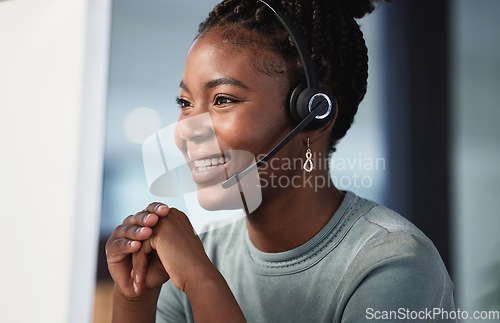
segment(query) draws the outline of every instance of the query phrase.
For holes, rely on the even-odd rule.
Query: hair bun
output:
[[[365,16],[367,14],[371,13],[375,8],[374,3],[373,5],[374,0],[343,0],[344,4],[345,7],[350,14],[355,18],[361,18]]]

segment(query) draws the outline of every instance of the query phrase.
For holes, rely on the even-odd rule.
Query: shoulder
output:
[[[371,201],[359,197],[348,191],[348,195],[351,200],[346,222],[343,235],[340,242],[337,246],[337,255],[343,257],[346,262],[344,266],[348,280],[352,283],[359,281],[370,275],[383,273],[389,276],[397,271],[400,277],[409,280],[413,278],[425,276],[430,284],[437,283],[443,284],[449,280],[449,275],[438,251],[430,239],[426,235],[407,219],[386,207]]]
[[[424,262],[430,265],[428,261],[432,259],[441,268],[442,262],[439,253],[432,242],[426,235],[407,219],[386,207],[373,202],[364,200],[364,203],[370,203],[374,206],[362,214],[358,214],[352,221],[349,232],[344,239],[356,250],[355,262],[364,262],[368,265],[375,263],[379,263],[385,259],[394,261],[398,257],[407,259],[416,263],[420,262]]]
[[[434,305],[451,300],[452,296],[453,286],[447,270],[437,250],[431,240],[421,231],[407,219],[386,207],[376,204],[370,210],[356,219],[345,238],[347,243],[355,250],[352,255],[346,278],[351,282],[350,286],[355,290],[375,290],[379,289],[385,293],[391,291],[402,300],[407,298],[404,291],[412,290],[415,295],[432,299]],[[393,303],[399,303],[396,298]]]
[[[449,310],[454,309],[453,294],[453,286],[447,270],[437,250],[431,240],[411,222],[395,212],[385,207],[372,202],[374,206],[362,214],[358,214],[352,222],[339,248],[343,250],[343,255],[347,253],[342,285],[345,304],[344,318],[364,318],[365,313],[358,310],[370,308],[386,310],[395,310],[402,308],[420,309],[437,307]]]
[[[369,252],[377,254],[381,257],[393,257],[398,255],[415,258],[434,258],[441,262],[440,256],[432,241],[420,230],[412,223],[404,217],[384,206],[375,203],[374,207],[357,219],[353,226],[352,230],[358,233],[358,237],[363,237],[358,241],[363,252]]]
[[[390,232],[406,232],[415,235],[425,237],[425,235],[412,223],[410,221],[394,211],[382,205],[375,203],[374,207],[368,212],[363,216],[363,220],[372,225],[379,227],[385,231]]]

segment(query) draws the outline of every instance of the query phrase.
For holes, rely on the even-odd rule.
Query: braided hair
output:
[[[375,9],[371,0],[269,0],[268,3],[285,14],[302,34],[308,45],[312,59],[318,71],[319,79],[333,90],[339,107],[337,119],[330,138],[329,153],[334,152],[337,142],[345,136],[353,121],[359,105],[366,93],[368,73],[368,56],[363,34],[355,18],[361,18]],[[200,24],[197,37],[202,37],[213,28],[222,27],[228,29],[224,34],[224,41],[239,46],[248,46],[257,45],[261,48],[268,48],[286,62],[287,69],[281,64],[266,63],[259,66],[258,70],[268,74],[285,74],[290,81],[288,91],[290,91],[304,79],[303,71],[298,54],[288,34],[277,20],[273,13],[258,0],[226,0],[215,7],[206,20]]]

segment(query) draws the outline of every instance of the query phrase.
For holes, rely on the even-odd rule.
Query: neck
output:
[[[326,187],[319,188],[309,187],[274,189],[270,192],[265,192],[261,206],[247,217],[247,225],[251,241],[257,249],[266,252],[281,252],[293,249],[305,243],[314,237],[331,219],[343,200],[344,194],[331,184]],[[314,172],[306,175],[315,176]]]

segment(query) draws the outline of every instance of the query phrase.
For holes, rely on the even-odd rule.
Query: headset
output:
[[[297,50],[302,63],[306,79],[306,83],[301,83],[293,90],[289,100],[289,109],[292,119],[297,125],[290,133],[267,154],[261,159],[243,171],[235,173],[222,182],[222,188],[227,189],[239,182],[243,177],[264,164],[280,150],[299,133],[304,129],[314,130],[325,126],[337,113],[337,104],[332,90],[318,79],[318,74],[305,41],[293,24],[282,12],[276,11],[273,7],[263,0],[258,0],[263,4],[269,8],[287,31],[293,42]]]

